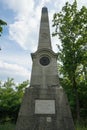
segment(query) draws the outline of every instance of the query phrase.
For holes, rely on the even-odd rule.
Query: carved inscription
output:
[[[35,100],[35,114],[55,114],[55,100]]]

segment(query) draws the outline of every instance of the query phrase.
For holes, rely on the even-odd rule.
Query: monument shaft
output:
[[[33,63],[32,68],[31,79],[30,83],[30,87],[26,89],[21,106],[18,117],[16,125],[16,130],[75,130],[73,120],[71,114],[70,108],[68,102],[66,94],[64,92],[63,88],[60,86],[58,77],[57,68],[57,54],[53,52],[51,45],[50,31],[49,27],[49,23],[48,12],[46,7],[43,7],[42,10],[41,21],[40,26],[39,39],[38,48],[36,52],[31,54]]]

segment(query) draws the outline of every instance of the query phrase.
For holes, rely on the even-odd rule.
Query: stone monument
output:
[[[16,130],[75,130],[73,120],[71,114],[70,109],[67,98],[66,94],[64,92],[63,88],[60,86],[58,78],[57,67],[57,53],[54,53],[51,46],[51,42],[49,25],[48,12],[46,7],[43,7],[42,10],[41,20],[40,27],[39,37],[38,48],[36,52],[31,54],[32,60],[33,61],[32,70],[31,76],[30,87],[26,89],[21,106],[18,117],[16,125]]]

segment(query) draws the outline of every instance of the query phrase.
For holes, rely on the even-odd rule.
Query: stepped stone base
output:
[[[69,106],[67,99],[67,97],[63,90],[63,88],[57,87],[46,88],[36,87],[30,87],[26,89],[25,94],[23,98],[23,100],[18,117],[17,123],[16,126],[16,130],[75,130],[71,114]]]

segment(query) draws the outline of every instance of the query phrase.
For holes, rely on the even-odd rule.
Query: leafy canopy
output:
[[[0,19],[0,37],[2,32],[3,32],[3,26],[8,24],[4,21]]]
[[[8,78],[7,81],[4,82],[4,85],[0,80],[0,120],[1,122],[5,121],[12,120],[16,121],[19,109],[21,104],[22,98],[24,94],[24,91],[27,86],[29,83],[29,81],[28,80],[23,82],[23,83],[17,85],[15,84],[13,79],[12,78]]]
[[[78,72],[78,67],[81,67],[81,65],[83,69],[86,65],[87,66],[87,34],[87,8],[83,6],[79,11],[77,8],[77,3],[75,0],[74,3],[72,5],[67,2],[65,6],[63,7],[61,12],[57,13],[54,14],[53,21],[53,27],[55,27],[55,33],[54,31],[53,36],[59,35],[59,37],[62,43],[62,49],[60,49],[59,58],[62,62],[63,64],[63,68],[64,70],[72,80],[72,75],[76,75],[77,70]]]

